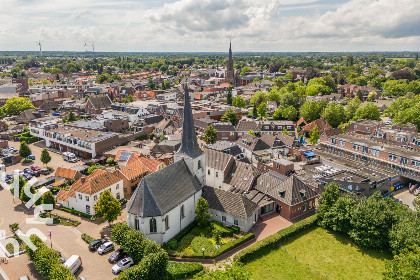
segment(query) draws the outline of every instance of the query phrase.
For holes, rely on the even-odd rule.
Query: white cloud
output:
[[[98,50],[112,51],[225,51],[228,38],[232,38],[235,49],[243,51],[311,51],[392,50],[418,50],[420,43],[420,17],[416,14],[420,9],[420,0],[350,0],[344,4],[341,0],[332,5],[324,0],[182,0],[161,4],[166,1],[128,0],[73,0],[69,1],[57,0],[0,0],[0,50],[36,50],[35,40],[44,40],[45,49],[83,51],[83,41],[95,40]]]

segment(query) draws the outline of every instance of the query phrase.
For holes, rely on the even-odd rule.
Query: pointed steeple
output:
[[[191,158],[195,158],[203,154],[203,151],[199,147],[196,137],[193,119],[192,113],[189,93],[188,86],[185,82],[185,88],[184,86],[185,91],[184,98],[183,123],[182,140],[180,148],[176,153],[177,155],[182,156],[187,156]]]

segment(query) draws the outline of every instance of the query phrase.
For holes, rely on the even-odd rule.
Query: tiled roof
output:
[[[65,190],[60,190],[56,196],[56,200],[64,201],[68,201],[68,194],[69,192]]]
[[[119,150],[116,155],[115,157],[115,161],[126,161],[125,156],[128,154],[124,154],[123,160],[121,159],[122,153],[130,153],[134,155],[132,156],[140,156],[141,153],[138,151]]]
[[[251,151],[257,151],[271,148],[267,144],[260,139],[258,137],[247,134],[241,136],[241,138],[236,141],[237,144]]]
[[[229,162],[231,162],[234,160],[232,156],[228,154],[221,152],[209,149],[207,149],[206,152],[206,167],[213,168],[218,170],[222,170],[224,171],[227,167],[228,169]]]
[[[83,177],[79,179],[74,183],[69,191],[68,196],[75,197],[75,191],[82,193],[90,195],[101,191],[114,184],[122,180],[114,174],[104,170],[100,169],[96,169],[92,174],[87,177]]]
[[[222,132],[226,132],[226,131],[230,132],[235,131],[235,127],[230,123],[224,122],[220,122],[216,123],[213,123],[212,125],[217,131]]]
[[[155,172],[160,169],[161,166],[165,164],[161,161],[157,159],[149,158],[147,157],[141,156],[138,158],[143,165],[147,167],[150,172]]]
[[[166,167],[143,178],[141,182],[135,191],[127,205],[127,209],[128,213],[144,217],[154,217],[164,215],[177,206],[181,204],[200,190],[202,186],[198,179],[190,171],[184,160],[182,159]]]
[[[302,128],[302,131],[312,131],[316,125],[317,127],[318,133],[325,130],[333,128],[322,118],[319,119],[315,120],[312,122],[306,125]]]
[[[242,193],[248,191],[252,186],[256,178],[260,173],[258,169],[251,164],[245,163],[240,161],[236,161],[232,170],[233,175],[229,183],[232,187],[230,191]]]
[[[219,190],[219,189],[206,186],[204,187],[202,197],[206,199],[209,205],[209,208],[220,211],[233,216],[246,219],[250,217],[254,213],[258,206],[258,205],[250,200],[244,196],[240,194],[236,194],[228,191]]]
[[[149,171],[149,169],[142,163],[138,157],[132,156],[128,160],[126,165],[120,168],[120,172],[128,179],[130,180],[135,178]]]
[[[237,132],[238,131],[245,132],[249,132],[251,130],[255,132],[259,130],[258,125],[255,121],[239,121],[239,122],[236,127]]]
[[[74,178],[77,172],[76,170],[60,167],[59,166],[56,170],[55,175],[61,177],[65,178],[72,179]]]
[[[87,101],[90,102],[92,104],[93,108],[97,109],[101,109],[108,108],[110,107],[112,103],[110,99],[107,95],[103,96],[100,96],[91,98]]]

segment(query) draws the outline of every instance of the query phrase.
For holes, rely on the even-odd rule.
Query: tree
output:
[[[257,107],[262,103],[267,101],[267,96],[265,92],[257,92],[251,97],[250,102],[250,104],[253,104],[257,106]]]
[[[339,187],[336,183],[333,182],[326,185],[324,189],[324,192],[322,193],[318,203],[317,212],[319,219],[322,225],[322,219],[323,221],[325,215],[329,212],[340,196],[340,192]]]
[[[389,244],[389,233],[393,225],[398,221],[398,216],[396,215],[398,207],[406,207],[402,205],[400,206],[396,201],[391,198],[382,198],[380,192],[376,192],[375,194],[359,203],[354,209],[351,221],[352,230],[350,232],[350,236],[355,242],[357,244],[364,247],[375,248],[387,248]]]
[[[329,103],[328,103],[324,111],[323,116],[324,118],[327,122],[329,124],[333,127],[336,127],[347,120],[346,119],[345,111],[342,105],[335,102],[331,102]]]
[[[14,224],[10,224],[9,227],[10,231],[14,234],[16,234],[16,233],[20,228],[18,223],[12,223]]]
[[[162,84],[162,90],[166,90],[172,87],[171,86],[171,85],[169,81],[165,80],[164,80]]]
[[[210,219],[212,215],[208,213],[209,207],[207,200],[202,197],[200,197],[197,202],[197,207],[196,205],[195,211],[196,215],[195,220],[200,227],[204,227],[209,224],[209,219]]]
[[[121,214],[121,206],[119,201],[115,198],[114,198],[109,190],[105,190],[100,196],[99,200],[98,201],[94,207],[95,210],[97,215],[101,217],[110,224],[118,218]]]
[[[19,155],[23,158],[25,158],[32,154],[32,152],[30,148],[26,142],[24,141],[22,141],[20,147],[19,151]]]
[[[234,126],[236,126],[237,125],[239,121],[236,113],[232,108],[228,108],[225,112],[221,119],[222,122],[229,122]]]
[[[385,266],[384,279],[387,280],[416,280],[420,279],[419,275],[420,275],[420,246],[415,246],[409,250],[407,249],[399,255],[394,256],[393,260],[387,262]]]
[[[92,174],[96,169],[102,169],[102,165],[101,165],[98,163],[95,164],[90,166],[87,171],[88,174]]]
[[[351,221],[353,209],[356,205],[356,201],[349,197],[339,197],[337,200],[329,210],[329,211],[325,213],[321,222],[321,225],[326,228],[335,231],[348,234],[352,228],[351,225]]]
[[[47,164],[51,161],[51,157],[47,149],[45,148],[44,148],[41,153],[41,157],[40,159],[42,163],[43,161],[43,164]]]
[[[283,118],[283,110],[280,106],[273,114],[273,116],[272,114],[273,119],[279,120]]]
[[[250,280],[250,273],[244,269],[242,264],[238,262],[234,262],[233,265],[226,263],[218,265],[217,269],[213,269],[207,268],[198,274],[196,275],[194,279],[199,280],[232,280],[230,279],[239,280]]]
[[[206,143],[207,144],[212,144],[217,141],[218,136],[218,132],[212,125],[208,125],[204,132],[203,139]]]
[[[389,245],[391,250],[394,255],[402,253],[405,249],[409,249],[411,247],[415,245],[420,246],[420,221],[415,219],[411,215],[407,215],[398,221],[398,223],[394,224],[389,234]]]
[[[250,136],[255,136],[255,134],[253,130],[251,130],[246,134],[252,135]]]
[[[3,107],[4,112],[8,115],[18,115],[22,112],[26,110],[33,109],[37,109],[32,104],[29,98],[19,97],[14,97],[7,99],[5,104]]]
[[[241,96],[235,96],[237,97],[233,98],[232,105],[239,108],[244,108],[246,104],[244,100]]]
[[[266,116],[267,114],[267,104],[265,102],[261,103],[258,107],[258,113],[261,117],[262,118]]]
[[[149,77],[148,80],[148,88],[152,90],[155,90],[156,88],[155,84],[151,77]]]
[[[113,157],[109,157],[106,159],[106,163],[110,165],[116,164],[115,163],[115,161]]]
[[[307,101],[301,106],[300,111],[300,116],[302,117],[309,123],[320,118],[321,116],[321,109],[318,102],[316,101]]]
[[[227,104],[232,105],[232,100],[233,102],[232,97],[232,87],[228,87],[227,92]]]
[[[3,119],[6,115],[2,106],[0,109],[0,119]]]
[[[77,120],[77,119],[74,113],[72,112],[74,111],[70,111],[68,117],[67,121],[69,122],[73,122]]]
[[[254,104],[252,111],[252,116],[256,118],[257,116],[258,118],[258,110],[256,106],[256,104]]]
[[[282,134],[287,135],[289,135],[289,133],[285,127],[283,127]]]
[[[52,205],[53,209],[55,204],[55,199],[53,193],[52,195],[51,191],[47,191],[49,192],[44,193],[40,199],[35,202],[35,203],[37,206],[42,204],[47,205]],[[45,210],[45,212],[49,213],[53,210]]]
[[[377,93],[373,91],[371,92],[369,92],[367,99],[367,101],[371,102],[375,101],[377,97]]]
[[[290,120],[296,120],[298,115],[298,111],[292,106],[290,106],[283,110],[282,114],[283,118]]]
[[[311,131],[309,140],[308,140],[312,145],[313,143],[313,145],[317,143],[320,137],[319,136],[318,132],[318,128],[319,127],[315,126],[312,131]]]
[[[357,110],[360,106],[362,102],[361,101],[358,97],[354,97],[350,102],[348,102],[345,108],[345,112],[347,120],[348,121],[354,119],[355,114]]]
[[[378,107],[374,104],[373,103],[369,103],[362,107],[361,107],[356,111],[355,116],[356,119],[365,119],[376,120],[380,120],[381,114]]]

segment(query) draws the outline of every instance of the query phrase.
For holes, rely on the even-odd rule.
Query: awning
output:
[[[316,156],[313,152],[304,152],[304,153],[307,157],[311,157]]]

